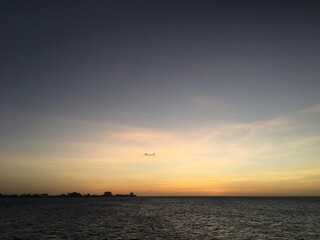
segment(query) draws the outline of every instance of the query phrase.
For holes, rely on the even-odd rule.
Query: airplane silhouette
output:
[[[144,156],[155,156],[155,153],[152,154],[146,153],[145,152]]]

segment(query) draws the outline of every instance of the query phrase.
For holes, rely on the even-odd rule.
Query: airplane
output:
[[[146,153],[145,152],[144,156],[155,156],[155,153],[152,154]]]

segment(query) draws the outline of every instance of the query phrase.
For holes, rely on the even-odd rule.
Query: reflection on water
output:
[[[145,239],[311,239],[320,239],[320,198],[188,198],[169,198],[139,197],[137,198],[112,199],[100,198],[50,198],[28,199],[0,199],[0,239]]]

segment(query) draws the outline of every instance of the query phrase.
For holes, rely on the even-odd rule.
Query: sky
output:
[[[105,191],[116,193],[133,193],[146,196],[186,195],[209,196],[262,196],[320,196],[320,28],[319,1],[297,0],[264,1],[179,0],[61,1],[31,1],[2,0],[0,7],[0,194],[45,193],[55,194],[73,192],[101,194]]]

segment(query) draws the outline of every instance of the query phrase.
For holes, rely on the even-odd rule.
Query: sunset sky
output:
[[[65,193],[73,191],[100,194],[107,190],[116,193],[127,193],[132,191],[138,195],[320,195],[320,1],[278,1],[178,0],[62,1],[14,1],[0,1],[0,193]],[[144,156],[146,152],[156,156]]]

